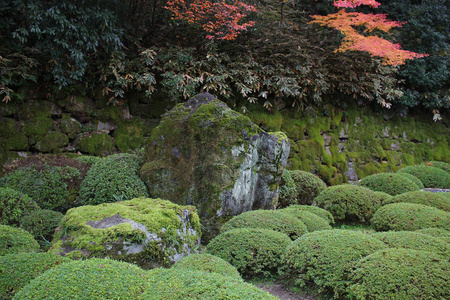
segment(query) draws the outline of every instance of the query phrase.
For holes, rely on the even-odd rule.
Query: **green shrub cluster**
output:
[[[18,292],[14,298],[18,300],[23,299],[84,299],[88,300],[93,299],[137,299],[142,292],[146,276],[146,272],[135,265],[123,262],[106,259],[93,258],[88,260],[67,262],[56,268],[52,268],[33,280],[33,281]]]
[[[396,231],[413,231],[424,228],[440,228],[450,230],[450,213],[438,209],[433,207],[411,203],[392,203],[394,204],[389,204],[382,207],[375,213],[371,221],[372,227],[377,231],[387,231],[391,230]]]
[[[185,257],[175,263],[172,268],[176,269],[193,270],[211,273],[216,273],[233,279],[237,281],[243,280],[242,279],[237,269],[228,262],[217,256],[212,255],[207,253],[200,253],[198,254],[193,254]]]
[[[409,173],[401,172],[396,173],[394,174],[398,174],[414,182],[419,188],[419,189],[423,189],[425,188],[421,180],[415,176]]]
[[[26,231],[22,229],[9,226],[5,225],[0,225],[0,256],[10,254],[25,252],[39,252],[39,245],[32,235]]]
[[[368,222],[378,208],[382,206],[383,202],[386,197],[379,193],[376,193],[366,187],[344,184],[345,185],[332,186],[323,191],[319,196],[314,199],[314,203],[318,206],[330,212],[336,221],[349,221]]]
[[[9,188],[0,188],[0,225],[7,225],[19,227],[20,224],[23,217],[32,212],[36,210],[40,209],[36,202],[32,200],[29,196],[13,189]]]
[[[314,214],[318,216],[327,221],[328,224],[332,225],[335,223],[334,218],[330,212],[324,209],[320,208],[316,206],[308,205],[292,205],[282,210],[283,211],[306,211]]]
[[[209,300],[235,299],[252,300],[274,300],[278,298],[248,283],[226,277],[219,274],[181,269],[154,269],[150,271],[146,280],[144,293],[137,299],[168,300],[202,299]]]
[[[315,197],[317,197],[321,192],[327,188],[327,186],[325,182],[315,175],[309,172],[298,170],[289,171],[292,178],[295,184],[298,193],[297,198],[297,203],[295,204],[311,205]]]
[[[386,204],[403,202],[406,203],[412,203],[425,205],[434,207],[445,211],[450,212],[450,201],[444,197],[443,197],[442,193],[437,193],[426,191],[412,191],[414,192],[409,192],[398,195],[390,199],[385,202]]]
[[[417,232],[432,236],[440,239],[450,244],[450,231],[448,230],[443,229],[439,228],[424,228],[416,231]]]
[[[22,253],[18,254],[11,254],[0,257],[0,277],[0,294],[3,299],[11,299],[12,297],[32,280],[51,268],[62,264],[71,261],[69,258],[62,257],[58,255],[47,253]]]
[[[327,230],[332,229],[332,228],[325,219],[322,218],[313,213],[309,212],[305,210],[297,209],[292,206],[285,208],[278,211],[283,212],[289,215],[291,215],[297,218],[305,224],[309,233],[310,232],[321,230]]]
[[[350,276],[349,294],[355,299],[427,299],[431,300],[438,299],[450,299],[450,291],[449,287],[450,277],[450,263],[448,259],[435,253],[410,249],[396,248],[390,248],[377,251],[361,259]]]
[[[130,154],[117,154],[109,156],[94,164],[90,169],[81,185],[78,200],[83,205],[97,205],[103,203],[107,203],[131,199],[141,197],[147,197],[148,195],[144,182],[139,178],[138,174],[141,163],[141,159],[138,156]]]
[[[31,233],[38,242],[45,248],[52,240],[53,235],[57,227],[63,218],[63,214],[62,213],[49,210],[36,210],[27,215],[22,219],[20,227],[27,231]]]
[[[438,238],[426,234],[420,233],[416,231],[390,231],[386,232],[378,232],[371,235],[380,240],[392,248],[403,248],[419,250],[424,251],[434,252],[442,255],[450,257],[450,244],[449,244]]]
[[[348,277],[353,267],[361,258],[370,254],[377,250],[386,248],[385,244],[377,239],[367,234],[358,231],[342,230],[327,230],[325,231],[318,231],[306,234],[290,244],[283,256],[283,266],[282,270],[284,277],[298,287],[304,287],[312,284],[318,291],[333,295],[337,298],[341,297],[346,294],[346,289],[349,282]]]
[[[447,172],[437,167],[427,165],[423,164],[424,165],[419,165],[409,166],[399,170],[398,172],[403,173],[408,173],[413,175],[420,179],[423,184],[425,188],[450,188],[450,173]]]
[[[409,179],[404,176],[400,175],[396,173],[378,173],[366,177],[362,179],[358,182],[358,185],[366,187],[372,190],[386,193],[393,196],[412,191],[420,190],[419,186]]]
[[[232,229],[243,228],[257,228],[274,230],[288,235],[293,240],[307,232],[307,226],[297,218],[292,215],[286,214],[280,211],[268,210],[255,210],[253,211],[248,211],[234,217],[224,224],[221,229],[221,233]]]
[[[234,229],[224,232],[212,239],[206,248],[208,253],[219,257],[236,267],[240,274],[245,277],[260,276],[270,276],[276,274],[281,265],[281,257],[287,247],[291,242],[290,238],[285,234],[271,230],[263,229],[243,228],[241,229]]]
[[[82,155],[77,157],[74,159],[83,163],[85,163],[91,166],[100,161],[104,158],[99,156]]]
[[[291,175],[290,171],[285,169],[282,174],[281,179],[281,184],[280,182],[278,201],[277,207],[279,208],[283,208],[288,206],[291,205],[297,204],[297,199],[298,193],[296,185]]]
[[[450,173],[450,164],[445,162],[437,161],[430,161],[425,163],[425,165],[427,165],[431,166],[436,167],[445,171],[449,173]]]

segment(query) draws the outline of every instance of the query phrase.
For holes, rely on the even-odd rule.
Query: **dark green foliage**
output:
[[[266,277],[275,275],[281,266],[281,256],[291,241],[287,235],[273,230],[248,228],[234,229],[222,233],[211,240],[206,249],[208,253],[219,257],[227,261],[235,267],[243,277],[263,276]]]
[[[279,194],[277,207],[279,208],[283,208],[288,206],[291,205],[297,204],[297,199],[298,193],[296,185],[291,175],[290,176],[291,172],[285,169],[282,174],[281,179],[281,181],[279,189]]]
[[[0,225],[0,256],[24,252],[39,252],[39,245],[32,235],[25,230],[5,225]]]
[[[40,209],[36,202],[29,197],[27,195],[10,188],[0,188],[0,224],[2,225],[19,226],[21,222],[22,218],[33,211]]]
[[[177,269],[181,269],[195,271],[200,271],[210,273],[216,273],[230,278],[236,281],[241,281],[242,279],[237,269],[228,262],[217,256],[206,253],[200,254],[193,254],[183,258],[175,263],[171,268]]]
[[[450,188],[450,173],[447,172],[439,168],[431,166],[425,165],[416,165],[412,166],[409,166],[399,170],[398,172],[403,172],[411,174],[415,176],[420,179],[423,184],[426,188]]]
[[[420,233],[416,231],[390,231],[386,232],[378,232],[371,235],[385,243],[392,248],[404,248],[424,251],[433,252],[446,256],[450,257],[450,244],[447,243],[440,239],[426,234]]]
[[[47,253],[21,253],[19,254],[11,254],[0,257],[0,275],[0,295],[4,297],[1,299],[10,299],[19,291],[31,281],[46,271],[61,264],[72,261],[68,258],[53,254]]]
[[[235,299],[251,300],[255,299],[266,300],[274,300],[278,298],[250,284],[214,273],[203,272],[199,271],[192,271],[184,269],[155,269],[148,272],[148,277],[145,284],[145,289],[143,293],[138,299],[167,300],[201,299],[210,300]]]
[[[450,278],[450,263],[447,258],[434,253],[410,249],[396,248],[383,249],[361,259],[352,273],[350,277],[351,284],[348,289],[351,296],[356,299],[450,299],[450,293],[449,284]]]
[[[448,199],[440,193],[436,193],[427,191],[412,191],[414,192],[409,192],[393,197],[385,202],[386,204],[403,202],[406,203],[413,203],[425,205],[435,207],[445,211],[450,212],[450,200]]]
[[[142,293],[143,285],[145,281],[146,272],[135,265],[123,262],[106,259],[94,259],[67,262],[58,267],[49,270],[38,277],[18,292],[14,299],[104,299],[135,299]]]
[[[318,196],[321,192],[327,188],[327,185],[320,178],[309,172],[298,170],[289,171],[292,178],[295,184],[298,193],[297,198],[297,204],[311,205],[314,198]]]
[[[372,190],[386,193],[393,196],[407,192],[412,191],[420,190],[419,186],[418,186],[411,180],[399,174],[393,173],[378,173],[366,177],[359,181],[358,185],[366,187]]]
[[[423,184],[420,180],[420,179],[413,175],[408,173],[402,172],[398,172],[400,173],[396,173],[409,179],[415,183],[419,188],[419,189],[423,189],[425,188]]]
[[[306,234],[290,244],[283,256],[283,275],[295,285],[299,287],[304,287],[312,283],[322,292],[333,295],[338,298],[346,294],[346,288],[349,281],[348,277],[353,267],[361,258],[386,247],[384,243],[362,232],[346,230],[328,230],[324,231],[318,231]]]
[[[53,235],[57,227],[63,218],[63,214],[62,213],[49,210],[37,210],[32,212],[26,216],[22,218],[21,222],[20,227],[27,231],[31,233],[38,242],[45,248],[52,240]]]
[[[308,232],[311,232],[321,230],[327,230],[332,229],[327,220],[324,219],[313,213],[300,209],[291,206],[281,210],[278,210],[289,215],[296,217],[306,225]]]
[[[425,229],[420,229],[415,232],[417,232],[429,235],[433,237],[439,238],[446,242],[450,244],[450,231],[448,230],[437,228],[423,228]]]
[[[128,154],[118,154],[109,156],[94,164],[88,172],[85,179],[81,185],[78,200],[82,205],[94,205],[125,200],[129,200],[135,198],[148,196],[145,185],[138,175],[141,162],[139,156]]]
[[[327,221],[328,224],[332,225],[335,223],[334,218],[330,212],[324,209],[320,208],[316,206],[306,205],[292,205],[282,210],[283,211],[306,211],[315,214],[323,219]]]
[[[375,213],[371,221],[372,227],[377,231],[387,231],[391,230],[398,231],[413,231],[424,228],[440,228],[450,230],[450,213],[433,207],[418,204],[408,203],[396,203],[392,204],[389,204],[382,207]]]
[[[239,215],[235,216],[222,226],[221,233],[232,229],[243,228],[257,228],[274,230],[288,235],[293,240],[307,232],[307,229],[304,223],[297,218],[284,213],[280,211],[266,210],[256,210],[245,212]]]
[[[450,164],[445,162],[437,161],[429,161],[424,164],[439,168],[449,173],[450,173]]]
[[[351,221],[368,222],[378,208],[382,206],[383,197],[369,189],[365,187],[345,184],[336,186],[329,187],[325,190],[317,197],[314,200],[315,205],[325,209],[331,213],[336,221]]]
[[[97,156],[82,155],[75,158],[75,160],[79,161],[83,163],[89,164],[91,166],[100,161],[104,158]]]

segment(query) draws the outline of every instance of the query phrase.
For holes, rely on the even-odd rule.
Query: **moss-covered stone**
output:
[[[143,145],[144,141],[144,124],[140,118],[133,118],[132,120],[120,123],[117,129],[114,133],[114,141],[117,148],[122,152],[128,152],[133,151],[139,148]]]
[[[69,97],[65,99],[65,110],[69,112],[72,116],[81,122],[85,122],[88,121],[95,111],[95,105],[91,98],[82,96],[78,96],[73,98]]]
[[[48,153],[50,152],[54,153],[62,151],[59,149],[65,146],[69,143],[69,139],[67,135],[61,132],[57,131],[51,131],[51,132],[44,136],[38,138],[36,144],[33,146],[40,152]]]
[[[52,128],[53,120],[50,118],[34,118],[36,119],[31,119],[24,122],[23,127],[23,132],[28,136],[43,136],[48,133],[51,129]]]
[[[79,122],[74,118],[69,115],[71,114],[63,114],[59,125],[61,132],[67,134],[70,139],[75,139],[80,132],[82,127],[80,122]]]
[[[29,147],[28,138],[24,133],[20,132],[18,132],[8,138],[4,141],[6,150],[13,151],[24,151],[29,150]]]
[[[76,144],[78,149],[83,153],[90,155],[101,156],[105,156],[114,152],[114,142],[108,134],[104,133],[98,133],[95,132],[91,133],[86,133],[77,139]]]

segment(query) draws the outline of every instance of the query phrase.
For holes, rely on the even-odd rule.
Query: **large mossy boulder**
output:
[[[67,213],[61,224],[57,229],[49,252],[75,258],[108,257],[114,259],[135,263],[146,269],[168,265],[195,251],[199,244],[201,235],[200,222],[193,206],[181,206],[165,200],[145,198],[136,198],[131,200],[112,203],[106,203],[95,206],[89,205],[71,209]]]
[[[208,240],[219,233],[220,226],[232,216],[249,210],[273,208],[277,204],[279,183],[289,152],[289,143],[285,134],[280,132],[270,134],[265,132],[253,123],[245,116],[232,110],[224,103],[207,93],[202,93],[184,103],[178,105],[163,116],[160,125],[152,131],[152,135],[147,142],[141,176],[148,186],[151,196],[167,199],[180,204],[196,206],[204,228],[204,241]]]

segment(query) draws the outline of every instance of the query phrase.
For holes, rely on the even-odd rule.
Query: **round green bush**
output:
[[[55,230],[63,218],[63,214],[62,213],[49,210],[36,210],[22,218],[21,225],[20,227],[27,231],[31,233],[34,237],[42,246],[47,244],[51,242]]]
[[[344,230],[327,230],[325,231],[318,231],[306,234],[290,244],[287,248],[282,258],[283,264],[282,272],[285,277],[295,285],[299,287],[304,287],[313,284],[318,291],[333,295],[338,298],[346,294],[344,293],[349,282],[348,277],[353,267],[361,258],[370,254],[377,250],[386,248],[385,244],[379,240],[369,235],[358,231]]]
[[[350,277],[351,283],[348,290],[353,299],[431,299],[450,299],[450,290],[449,286],[450,278],[450,263],[448,259],[435,253],[410,249],[395,248],[377,251],[361,259],[352,273]]]
[[[399,174],[395,173],[378,173],[366,177],[362,179],[358,182],[358,185],[366,187],[372,190],[386,193],[393,196],[412,191],[420,190],[419,186],[409,179]]]
[[[237,269],[228,262],[217,256],[212,255],[207,253],[203,253],[199,254],[193,254],[185,257],[175,263],[172,268],[178,269],[195,270],[204,272],[215,273],[232,278],[234,280],[238,281],[242,279]]]
[[[293,240],[307,232],[307,229],[305,224],[295,217],[284,213],[280,211],[268,210],[256,210],[252,211],[248,211],[234,217],[224,224],[221,229],[221,233],[232,229],[243,228],[257,228],[274,230],[288,235]]]
[[[412,203],[425,205],[434,207],[445,211],[450,212],[450,200],[445,198],[441,194],[443,193],[437,193],[426,191],[415,191],[413,192],[409,192],[395,196],[385,202],[387,204],[404,202],[402,203]]]
[[[139,178],[138,174],[140,166],[140,159],[136,155],[126,154],[118,154],[116,155],[111,155],[101,160],[93,165],[88,172],[85,179],[82,183],[80,188],[78,200],[82,205],[97,205],[103,203],[107,203],[121,201],[141,197],[148,197],[148,193],[145,186],[144,182]]]
[[[32,280],[51,268],[55,267],[67,262],[72,261],[68,258],[62,257],[58,255],[47,253],[22,253],[18,254],[11,254],[0,257],[0,282],[0,295],[4,297],[1,299],[11,299],[12,297]]]
[[[408,179],[414,182],[419,188],[419,189],[423,189],[425,188],[423,184],[420,179],[413,175],[408,173],[402,172],[398,172],[400,173],[395,173],[407,178]]]
[[[77,157],[74,159],[83,163],[89,164],[91,166],[100,161],[104,158],[103,157],[95,156],[86,155],[82,155]]]
[[[382,206],[383,199],[380,195],[365,187],[353,185],[345,184],[343,185],[332,186],[323,191],[319,196],[314,199],[316,205],[330,212],[336,221],[352,221],[365,222],[369,221],[377,209]]]
[[[319,207],[310,205],[292,205],[288,207],[287,206],[286,210],[302,211],[306,211],[314,214],[318,216],[327,221],[328,224],[333,225],[335,222],[333,217],[331,213],[328,211]]]
[[[298,193],[296,185],[291,175],[290,176],[291,172],[285,169],[282,174],[281,179],[280,188],[279,186],[278,202],[277,207],[279,208],[283,208],[288,206],[291,205],[297,204],[297,199]]]
[[[278,298],[262,290],[251,284],[240,281],[233,280],[220,274],[197,271],[192,271],[184,269],[152,269],[149,274],[144,292],[138,299],[146,300],[150,299],[155,300],[170,300],[201,299],[213,300],[232,299],[255,300],[259,299],[264,300],[274,300]]]
[[[19,226],[22,218],[28,214],[36,210],[40,209],[38,205],[27,195],[13,189],[7,188],[0,188],[0,224],[2,225]]]
[[[321,230],[328,230],[333,228],[328,224],[328,222],[327,221],[313,213],[300,209],[291,206],[280,210],[278,211],[283,212],[289,215],[291,215],[297,218],[305,224],[309,233],[310,232]]]
[[[380,240],[392,248],[405,248],[426,251],[434,252],[440,254],[450,257],[450,244],[447,243],[440,239],[426,234],[420,233],[416,231],[389,231],[387,232],[381,232],[373,233],[372,236]]]
[[[221,233],[210,241],[206,248],[208,253],[219,257],[236,267],[240,274],[245,277],[260,276],[268,276],[276,274],[281,264],[281,256],[285,249],[291,242],[290,238],[285,234],[271,230],[248,228],[234,229]]]
[[[5,225],[0,225],[0,256],[10,254],[25,252],[39,252],[39,245],[30,233],[22,229],[9,226]]]
[[[436,167],[445,171],[449,173],[450,173],[450,164],[445,162],[437,161],[430,161],[425,163],[425,165],[427,165],[431,166]]]
[[[315,175],[311,173],[306,171],[296,170],[290,170],[290,174],[295,184],[298,193],[297,198],[297,204],[311,205],[315,197],[316,197],[323,191],[328,187],[325,182]]]
[[[439,168],[431,166],[425,165],[417,165],[413,166],[408,166],[396,172],[404,173],[408,173],[413,175],[420,179],[423,184],[425,188],[450,188],[450,173],[447,172]]]
[[[146,276],[146,272],[135,265],[123,262],[106,259],[93,258],[88,260],[67,262],[58,267],[50,269],[35,279],[17,293],[14,299],[32,299],[36,300],[41,299],[84,299],[88,300],[95,299],[136,299],[141,295]]]
[[[432,236],[440,239],[450,244],[450,231],[448,230],[437,228],[425,228],[415,231],[417,232]]]
[[[418,204],[408,203],[395,203],[393,204],[389,204],[382,207],[375,213],[371,221],[372,227],[377,231],[387,231],[391,230],[396,231],[413,231],[424,228],[440,228],[450,230],[450,213],[438,209],[433,207]]]

